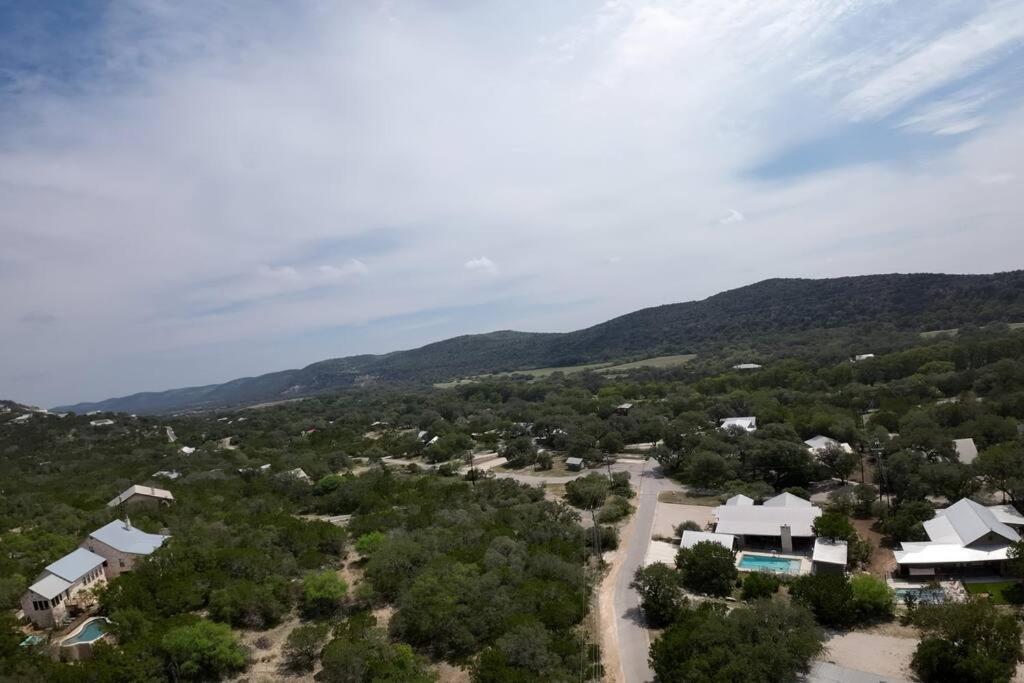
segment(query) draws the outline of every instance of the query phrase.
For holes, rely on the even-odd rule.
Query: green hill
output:
[[[558,334],[505,331],[456,337],[411,350],[324,360],[300,369],[282,371],[220,384],[146,393],[58,408],[80,412],[91,410],[157,413],[240,405],[298,397],[375,382],[434,383],[475,375],[673,354],[714,352],[726,345],[753,344],[813,330],[847,330],[853,339],[875,328],[918,334],[923,331],[1024,320],[1024,270],[989,275],[895,274],[822,279],[771,279],[715,295],[704,300],[646,308],[579,331]]]

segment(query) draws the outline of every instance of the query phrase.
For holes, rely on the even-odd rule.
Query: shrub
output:
[[[687,520],[679,525],[675,528],[675,532],[676,536],[681,537],[684,531],[690,530],[691,531],[700,531],[702,530],[700,526],[697,522],[691,520]]]
[[[746,575],[743,581],[741,595],[742,599],[748,601],[768,597],[777,592],[780,584],[779,578],[774,575],[763,572],[753,572]]]
[[[327,637],[329,628],[327,624],[310,624],[297,627],[289,635],[283,649],[283,655],[286,667],[293,671],[302,672],[312,670],[320,655],[322,648]]]
[[[1013,678],[1018,662],[1022,661],[1021,628],[1014,614],[1003,612],[987,601],[974,601],[966,603],[954,603],[939,605],[921,605],[914,612],[914,621],[924,633],[912,660],[912,667],[923,683],[1006,683]]]
[[[589,510],[599,508],[604,502],[609,493],[610,481],[606,476],[593,472],[571,481],[566,484],[566,498],[570,504],[578,508]]]
[[[830,540],[847,540],[855,536],[855,531],[852,525],[844,514],[829,511],[824,513],[814,520],[812,527],[816,536]]]
[[[358,539],[355,546],[357,552],[365,557],[369,557],[375,552],[382,547],[386,540],[386,534],[379,531],[374,531],[362,535]]]
[[[161,640],[161,646],[176,677],[188,680],[218,679],[229,673],[242,669],[246,660],[244,652],[232,633],[229,626],[204,620],[200,620],[192,624],[170,629]]]
[[[308,575],[302,581],[303,610],[309,615],[314,616],[329,616],[336,611],[347,592],[347,583],[331,571],[327,571]]]
[[[690,548],[681,548],[676,557],[676,565],[680,569],[683,586],[694,592],[718,596],[724,596],[730,593],[738,572],[735,565],[735,552],[717,543],[702,541]]]
[[[862,623],[889,619],[893,616],[895,609],[895,593],[885,582],[867,574],[861,574],[851,578],[849,582],[852,593],[852,605],[857,623]]]
[[[602,523],[612,523],[620,520],[632,514],[633,508],[627,500],[619,496],[611,496],[600,509],[597,516],[598,521]]]

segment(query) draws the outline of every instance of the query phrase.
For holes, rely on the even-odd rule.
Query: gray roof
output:
[[[689,530],[684,530],[681,539],[680,548],[690,548],[701,542],[707,542],[716,543],[732,551],[735,546],[735,538],[733,535]]]
[[[947,508],[937,511],[934,518],[924,523],[925,529],[931,541],[941,543],[954,543],[964,546],[968,546],[990,533],[995,533],[1010,542],[1020,541],[1020,535],[1012,528],[999,520],[991,510],[969,499],[964,498]]]
[[[30,591],[48,600],[53,598],[71,587],[71,583],[53,574],[47,574],[29,588]]]
[[[78,548],[46,567],[46,571],[63,579],[73,583],[93,569],[103,564],[104,558],[83,548]]]
[[[90,534],[90,538],[97,540],[121,552],[139,555],[148,555],[161,546],[168,537],[160,534],[151,534],[140,530],[121,520],[115,520]]]
[[[569,465],[578,464],[583,464],[583,459],[579,457],[568,457],[565,462]]]
[[[848,552],[847,541],[828,541],[817,537],[813,548],[812,561],[821,563],[834,564],[845,566],[847,564]]]
[[[743,494],[737,494],[726,500],[725,505],[730,506],[749,506],[754,504],[753,499]]]

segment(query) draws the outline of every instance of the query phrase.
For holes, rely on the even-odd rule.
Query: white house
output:
[[[165,542],[168,536],[148,533],[132,526],[128,519],[113,521],[91,533],[81,546],[88,551],[101,557],[105,562],[105,573],[108,580],[132,569],[138,560],[151,554]]]
[[[812,553],[812,568],[815,573],[845,573],[848,557],[848,546],[846,541],[840,540],[829,541],[818,537],[815,541]]]
[[[733,428],[739,428],[749,432],[756,431],[757,427],[756,422],[756,417],[750,416],[745,417],[735,417],[725,418],[720,421],[720,429],[727,430]]]
[[[135,484],[130,487],[107,503],[107,507],[116,507],[122,505],[142,503],[168,503],[174,501],[173,494],[169,491],[152,487],[139,485]]]
[[[875,358],[875,354],[871,353],[866,353],[864,354],[859,354],[855,355],[853,361],[858,362]]]
[[[808,546],[814,535],[812,528],[814,521],[822,513],[821,509],[813,505],[808,501],[788,493],[783,493],[766,501],[761,505],[746,504],[741,502],[719,506],[714,509],[715,533],[736,536],[740,545],[776,547],[791,553],[796,545]]]
[[[803,442],[813,454],[819,454],[824,452],[830,448],[838,448],[847,453],[854,453],[853,449],[849,443],[839,441],[823,435],[817,435]]]
[[[736,539],[734,535],[700,531],[684,530],[680,544],[680,548],[691,548],[698,543],[705,542],[709,542],[718,544],[730,550],[734,550],[736,546]]]
[[[747,506],[754,505],[753,499],[743,494],[737,494],[726,500],[725,505],[730,506]]]
[[[964,464],[972,464],[978,455],[978,450],[973,438],[965,438],[963,439],[954,439],[954,446],[960,462]]]
[[[947,508],[936,511],[934,518],[923,524],[929,540],[922,542],[904,542],[894,556],[903,573],[918,576],[928,576],[966,572],[997,574],[1003,571],[1010,545],[1021,539],[1021,531],[1024,527],[1024,517],[1009,505],[987,507],[965,498]]]
[[[83,548],[79,548],[46,567],[35,583],[31,585],[21,598],[21,606],[25,615],[32,623],[41,628],[53,628],[63,623],[81,609],[94,602],[94,596],[83,591],[105,583],[104,558]]]
[[[754,370],[762,368],[761,364],[751,363],[741,363],[733,366],[732,365],[733,369],[740,370]]]
[[[90,421],[90,426],[97,427],[110,426],[115,424],[113,420],[109,419],[98,419]]]

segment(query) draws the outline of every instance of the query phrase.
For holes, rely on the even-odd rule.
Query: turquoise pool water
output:
[[[742,557],[738,566],[739,570],[752,571],[760,571],[776,573],[793,574],[799,574],[801,560],[745,553]]]
[[[61,644],[65,646],[70,645],[75,645],[81,643],[89,643],[97,640],[105,634],[106,622],[102,619],[96,619],[86,624],[85,627],[74,636],[64,640]]]
[[[897,599],[901,602],[905,602],[906,595],[915,595],[919,603],[939,604],[945,602],[945,593],[940,589],[932,589],[926,588],[915,587],[911,588],[895,588]]]

